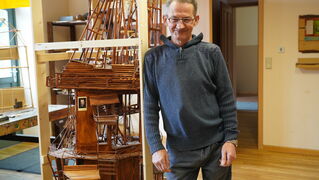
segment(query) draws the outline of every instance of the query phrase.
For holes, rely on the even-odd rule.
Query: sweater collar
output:
[[[203,37],[203,35],[201,32],[198,36],[192,35],[192,39],[186,43],[186,44],[181,47],[184,48],[182,49],[187,48],[193,45],[197,44],[202,41]],[[173,43],[172,44],[171,37],[172,36],[166,37],[163,35],[161,35],[160,38],[163,42],[166,45],[173,48],[179,48],[178,46]]]

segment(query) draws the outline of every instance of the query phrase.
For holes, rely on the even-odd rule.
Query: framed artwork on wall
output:
[[[304,53],[308,53],[319,52],[319,15],[302,15],[300,16],[299,17],[299,51]]]

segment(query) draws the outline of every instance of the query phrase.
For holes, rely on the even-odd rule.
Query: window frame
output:
[[[20,69],[18,68],[14,68],[16,69],[12,69],[12,71],[15,71],[12,75],[11,77],[0,78],[0,88],[6,88],[19,87],[20,85]],[[8,23],[14,27],[16,27],[16,20],[15,13],[15,9],[2,9],[5,10],[8,12]],[[9,32],[10,46],[16,46],[17,44],[17,38],[18,37],[14,36],[14,32]],[[11,60],[11,67],[19,66],[19,62],[20,61],[12,59],[14,60]],[[0,62],[1,64],[1,60]]]

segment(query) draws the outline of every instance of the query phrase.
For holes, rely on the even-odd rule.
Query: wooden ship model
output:
[[[86,179],[132,179],[142,179],[142,163],[141,130],[140,91],[140,80],[138,54],[138,47],[127,46],[123,47],[83,48],[79,59],[74,56],[76,51],[64,67],[63,71],[47,78],[47,86],[52,88],[67,89],[70,104],[68,119],[64,128],[51,145],[49,151],[49,162],[55,162],[50,165],[56,179],[63,179],[75,176],[82,176]],[[81,40],[125,39],[138,37],[138,26],[137,5],[135,0],[98,0],[94,9],[90,8],[86,26],[81,36]],[[159,45],[159,38],[162,27],[162,21],[161,0],[148,0],[149,45],[154,46]],[[161,174],[156,174],[154,179],[160,179]],[[78,170],[82,175],[72,172],[72,170]],[[132,130],[133,125],[138,129]],[[71,166],[70,162],[75,162]]]

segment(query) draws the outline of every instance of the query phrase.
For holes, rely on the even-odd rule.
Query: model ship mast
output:
[[[127,174],[136,174],[128,179],[140,179],[141,165],[141,120],[139,95],[140,89],[140,82],[138,54],[138,47],[134,46],[125,46],[123,47],[97,47],[83,48],[78,59],[74,58],[75,51],[61,73],[54,74],[55,76],[47,78],[47,86],[54,88],[67,89],[69,93],[69,99],[70,105],[69,118],[65,126],[65,128],[50,147],[49,155],[59,159],[62,167],[57,173],[59,178],[63,178],[65,174],[63,168],[66,163],[65,159],[73,159],[77,165],[82,164],[96,164],[102,179],[127,179]],[[80,39],[86,40],[125,39],[138,37],[138,32],[137,5],[135,0],[98,0],[95,7],[89,11],[88,21]],[[162,24],[161,19],[161,6],[162,2],[157,0],[149,0],[148,4],[149,22],[149,38],[151,46],[155,46],[159,44],[159,36]],[[138,130],[133,130],[134,123]]]

